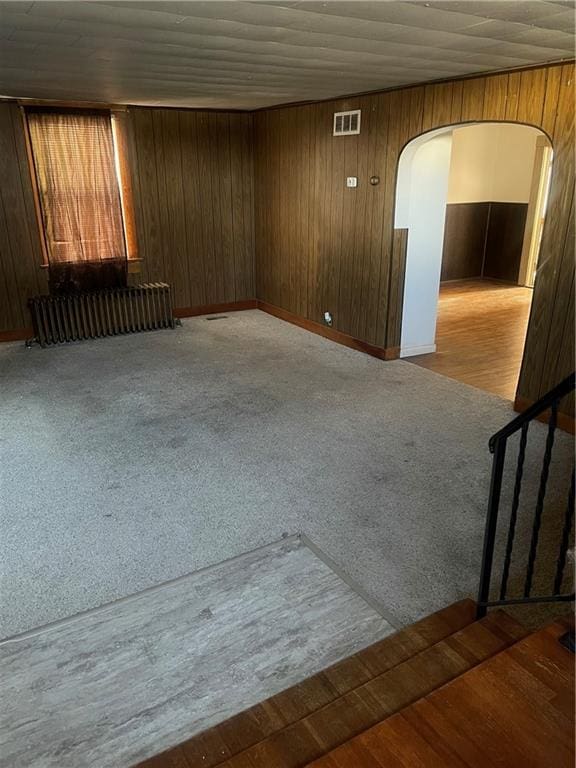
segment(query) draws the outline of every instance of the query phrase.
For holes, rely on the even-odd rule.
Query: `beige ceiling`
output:
[[[568,0],[455,0],[348,2],[219,2],[50,2],[0,2],[0,94],[9,96],[138,104],[250,109],[276,104],[318,99],[574,57],[574,1]]]

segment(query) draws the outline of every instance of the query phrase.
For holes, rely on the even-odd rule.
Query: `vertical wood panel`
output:
[[[574,273],[573,245],[574,167],[574,65],[566,65],[562,67],[557,109],[552,134],[554,153],[553,170],[540,256],[518,393],[527,400],[535,400],[545,392],[551,383],[557,383],[561,378],[554,361],[548,357],[548,348],[552,343],[552,349],[573,346],[574,331],[572,322],[567,327],[556,308],[565,304],[566,293],[570,291],[571,277]],[[562,337],[565,333],[569,334],[567,343]]]
[[[233,238],[233,221],[231,183],[231,162],[229,140],[229,116],[225,114],[214,114],[216,144],[212,146],[212,166],[215,183],[213,183],[213,206],[215,226],[216,231],[220,230],[219,249],[217,257],[219,293],[225,297],[225,301],[233,301],[236,290],[235,272],[236,268],[235,259],[235,250]]]
[[[424,132],[433,128],[434,124],[433,116],[434,102],[434,86],[430,85],[424,87],[424,101],[423,108],[422,131]]]
[[[172,284],[177,308],[222,303],[254,297],[254,213],[252,115],[243,114],[212,113],[171,109],[133,108],[131,112],[132,132],[130,159],[136,201],[136,221],[143,257],[141,277],[151,280],[166,280]]]
[[[395,295],[393,301],[396,306],[400,308],[402,305],[403,297],[408,235],[408,229],[394,229],[392,243],[392,270],[390,286],[391,298],[392,302],[392,291]],[[387,331],[386,346],[392,349],[400,347],[401,331],[401,314],[399,311],[391,315]]]
[[[453,83],[449,82],[447,83],[439,84],[434,87],[434,100],[432,124],[437,127],[451,124],[453,89]]]
[[[326,186],[328,175],[328,144],[323,133],[324,125],[325,106],[322,104],[311,107],[313,121],[311,150],[312,154],[311,163],[311,169],[313,180],[313,190],[310,233],[312,259],[308,273],[308,295],[309,317],[317,322],[321,321],[322,274],[323,276],[322,259],[323,248],[321,243],[326,227]]]
[[[506,113],[508,86],[508,74],[497,75],[486,79],[483,108],[483,119],[499,121],[505,119]]]
[[[518,108],[516,118],[519,122],[531,124],[539,126],[542,122],[542,117],[546,88],[547,71],[543,69],[529,70],[520,73],[520,87],[518,99]]]
[[[16,276],[12,265],[12,249],[10,241],[10,234],[4,210],[3,202],[0,196],[0,330],[10,330],[25,327],[27,324],[22,303],[17,288]]]
[[[407,138],[404,132],[401,109],[403,94],[399,91],[388,94],[389,122],[386,149],[386,183],[384,191],[384,206],[382,218],[382,254],[380,271],[378,279],[379,291],[376,320],[370,341],[381,346],[385,345],[386,331],[389,315],[395,311],[394,297],[389,295],[390,287],[389,282],[392,269],[392,244],[393,224],[396,190],[396,177],[399,154]]]
[[[41,274],[42,255],[37,225],[34,219],[34,201],[24,143],[23,126],[18,107],[15,103],[2,103],[0,109],[0,216],[3,220],[0,226],[0,258],[2,262],[2,275],[0,281],[0,303],[4,305],[1,315],[3,326],[0,330],[11,330],[30,326],[30,322],[27,307],[27,299],[39,292],[42,282]]]
[[[450,120],[451,124],[456,124],[460,122],[462,118],[462,108],[464,84],[461,80],[453,84],[452,98],[452,102]]]
[[[161,115],[165,175],[167,220],[169,233],[166,243],[165,265],[170,264],[170,280],[172,284],[175,305],[179,307],[191,306],[190,276],[188,264],[186,223],[187,219],[184,198],[181,141],[178,114],[177,110],[162,110]]]
[[[482,120],[483,116],[485,95],[486,82],[487,78],[474,78],[463,82],[463,88],[461,122]]]
[[[555,300],[553,305],[549,336],[545,351],[542,380],[539,392],[543,393],[552,388],[558,379],[562,379],[574,370],[574,352],[573,335],[574,313],[574,247],[575,239],[574,198],[570,207],[570,215],[563,249],[562,258],[558,272],[558,287]]]
[[[135,160],[137,172],[133,178],[138,180],[136,199],[137,218],[138,238],[143,261],[142,277],[146,280],[163,280],[161,241],[159,218],[159,200],[156,170],[156,154],[151,109],[134,109],[130,114],[134,129],[133,134],[134,148],[133,161]]]
[[[364,138],[360,148],[361,163],[360,168],[360,193],[355,257],[357,266],[355,272],[358,277],[357,289],[351,291],[352,311],[351,333],[354,337],[362,338],[365,332],[365,302],[369,292],[371,231],[374,208],[374,201],[378,185],[371,185],[369,179],[374,176],[380,176],[382,172],[374,167],[374,159],[376,139],[379,128],[378,122],[379,118],[377,105],[371,97],[365,97],[359,101],[363,113],[367,116],[364,128]]]
[[[548,69],[541,127],[551,138],[553,136],[559,102],[559,96],[562,79],[562,67],[553,67]]]
[[[522,73],[518,72],[509,73],[508,82],[508,90],[506,108],[505,119],[511,121],[516,121],[517,117]]]
[[[254,222],[253,179],[252,116],[247,114],[230,116],[230,128],[232,163],[231,172],[233,204],[234,238],[236,250],[235,268],[236,274],[236,291],[235,300],[243,300],[255,297],[254,274],[254,236],[253,232]]]
[[[352,295],[356,290],[355,276],[357,272],[357,266],[355,260],[358,255],[354,245],[359,235],[356,225],[359,215],[359,204],[362,194],[362,186],[366,187],[366,176],[360,177],[360,145],[365,140],[365,131],[360,142],[360,136],[338,137],[334,140],[334,145],[338,140],[338,145],[342,147],[344,158],[344,165],[342,178],[336,181],[342,189],[343,211],[341,234],[341,246],[339,264],[339,295],[338,299],[339,315],[339,327],[346,333],[351,334],[352,324]],[[359,184],[357,188],[346,188],[345,179],[349,176],[358,176]],[[353,108],[358,108],[356,103]]]
[[[185,224],[186,243],[185,247],[188,273],[189,306],[195,306],[207,304],[204,280],[205,272],[206,249],[205,229],[200,204],[200,182],[201,178],[198,155],[198,146],[196,113],[189,111],[178,111],[182,175],[182,189]]]

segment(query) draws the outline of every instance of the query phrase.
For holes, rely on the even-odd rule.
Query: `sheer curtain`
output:
[[[115,167],[114,148],[110,115],[106,113],[69,113],[44,110],[30,110],[27,114],[33,156],[50,266],[74,263],[88,263],[126,259],[126,252],[120,195]]]

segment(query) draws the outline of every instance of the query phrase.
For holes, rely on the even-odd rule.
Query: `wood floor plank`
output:
[[[153,757],[139,764],[139,768],[190,768],[189,764],[181,747],[177,747]]]
[[[478,768],[527,766],[531,768],[567,768],[574,764],[574,657],[557,640],[566,628],[566,622],[559,622],[550,627],[535,633],[493,656],[332,752],[310,764],[308,768],[330,768],[352,764],[356,768],[374,768],[378,765],[403,768]]]
[[[361,766],[364,768],[381,768],[381,764],[362,744],[358,739],[352,742],[346,743],[325,757],[326,763],[322,768],[349,768],[352,766]]]
[[[181,747],[188,764],[192,764],[199,763],[209,768],[220,763],[231,756],[231,752],[219,733],[216,729],[210,729],[199,735],[199,738],[184,743]]]
[[[507,618],[503,628],[498,624],[502,612],[494,612],[481,621],[473,623],[406,660],[289,726],[282,731],[274,734],[241,753],[242,757],[248,757],[254,768],[300,768],[323,754],[360,734],[370,727],[452,680],[492,655],[508,647],[524,634],[524,628]],[[241,768],[234,757],[230,761],[232,768]]]

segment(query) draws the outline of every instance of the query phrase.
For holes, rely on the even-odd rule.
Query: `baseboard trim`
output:
[[[436,352],[436,343],[431,345],[425,345],[405,348],[400,350],[400,357],[403,358],[425,354],[428,354]]]
[[[239,301],[205,305],[199,305],[191,307],[174,308],[174,315],[179,318],[192,317],[202,315],[215,314],[227,312],[248,310],[257,308],[258,304],[257,299],[248,299]]]
[[[21,341],[33,338],[34,332],[32,328],[22,328],[24,329],[19,329],[0,332],[0,343],[5,342]]]
[[[365,353],[382,360],[393,360],[399,357],[399,347],[386,348],[371,344],[329,327],[292,313],[289,311],[258,299],[258,309],[285,321],[335,342],[361,352]]]
[[[558,411],[557,420],[557,426],[562,430],[571,434],[576,434],[576,423],[575,418],[567,414]],[[532,401],[517,395],[514,401],[514,410],[518,412],[522,412],[533,405],[535,401]],[[538,420],[544,423],[548,423],[550,413],[549,409],[538,416]]]

